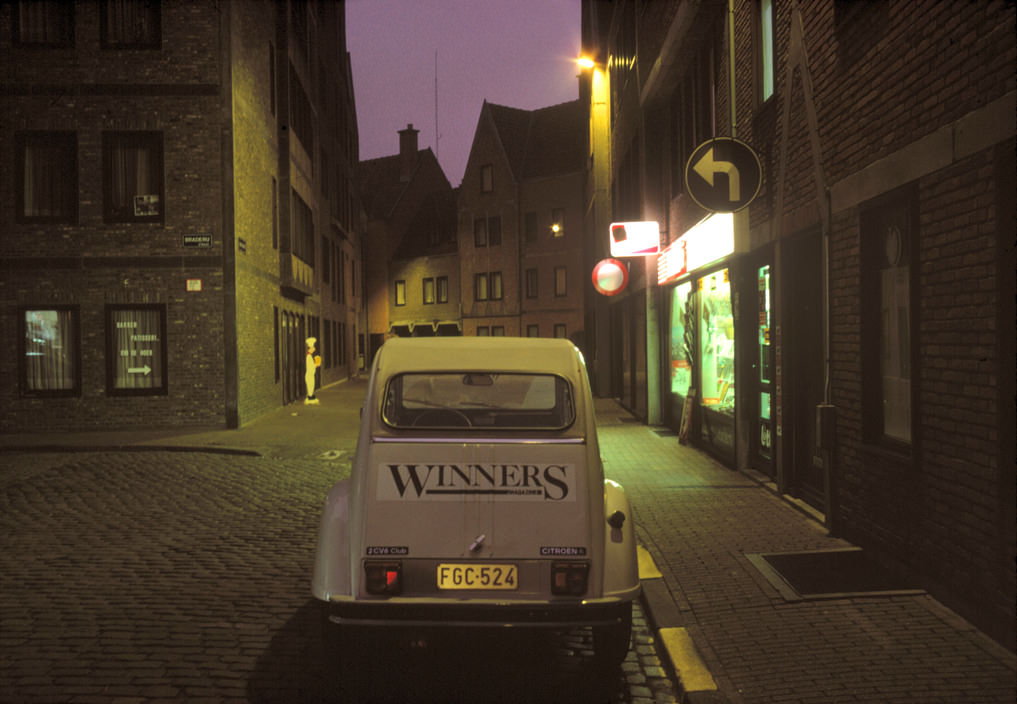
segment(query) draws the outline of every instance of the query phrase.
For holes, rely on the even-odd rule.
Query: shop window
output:
[[[103,0],[100,4],[100,43],[103,48],[161,48],[161,3],[157,0]]]
[[[104,132],[103,138],[104,218],[106,222],[162,222],[164,218],[163,162],[163,138],[161,132]]]
[[[19,335],[20,346],[19,369],[21,393],[26,396],[79,396],[81,391],[79,315],[77,307],[67,306],[55,306],[43,308],[22,308],[19,319],[21,329]]]
[[[703,277],[699,282],[701,315],[700,328],[700,349],[702,404],[727,415],[733,416],[735,399],[734,378],[735,349],[734,344],[734,323],[731,305],[731,290],[727,269]]]
[[[405,280],[397,280],[395,283],[395,306],[406,306]]]
[[[166,308],[161,305],[128,305],[120,306],[108,305],[106,311],[107,390],[110,395],[166,395],[167,389]]]
[[[670,339],[671,393],[680,396],[687,396],[691,383],[692,364],[694,353],[694,315],[691,296],[692,287],[689,281],[675,287],[671,293]]]
[[[18,222],[52,222],[75,223],[77,219],[78,178],[77,173],[77,138],[75,132],[18,132],[16,140],[17,145],[16,214]]]
[[[893,445],[910,445],[912,438],[911,384],[913,345],[912,275],[911,258],[913,249],[916,214],[915,200],[911,192],[899,193],[863,212],[861,219],[861,240],[863,308],[862,335],[864,414],[866,439],[871,442]]]
[[[70,47],[74,44],[75,3],[58,0],[19,0],[13,9],[13,32],[14,44],[20,46],[61,47]]]

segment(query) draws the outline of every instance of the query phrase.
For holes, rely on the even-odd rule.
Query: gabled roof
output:
[[[540,177],[583,170],[586,156],[585,116],[581,102],[577,100],[530,111],[484,102],[505,152],[510,167],[517,180]]]
[[[358,170],[359,187],[365,210],[370,219],[389,219],[397,208],[401,198],[411,181],[400,181],[401,158],[399,154],[359,162]],[[435,168],[428,171],[442,174],[441,178],[433,178],[434,183],[426,186],[429,190],[447,190],[451,188],[430,148],[417,150],[416,166],[413,178],[418,178],[420,173],[424,173],[423,166],[429,163]]]
[[[457,217],[456,191],[452,189],[430,192],[422,202],[410,222],[394,254],[394,259],[409,259],[424,256],[453,253],[457,252],[457,241],[456,237]]]

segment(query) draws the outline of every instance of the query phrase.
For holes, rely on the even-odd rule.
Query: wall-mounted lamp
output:
[[[594,60],[587,56],[581,56],[576,59],[576,62],[580,69],[585,70],[589,70],[594,68],[595,64]]]

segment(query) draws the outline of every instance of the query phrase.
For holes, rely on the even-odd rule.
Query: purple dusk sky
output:
[[[578,99],[578,70],[574,62],[580,50],[580,0],[346,0],[347,42],[351,57],[362,161],[398,153],[398,131],[411,123],[419,132],[419,147],[434,150],[450,183],[456,187],[461,182],[483,101],[530,110]],[[437,51],[437,92],[435,84]]]

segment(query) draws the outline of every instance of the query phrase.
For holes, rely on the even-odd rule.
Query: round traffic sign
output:
[[[701,144],[692,153],[686,165],[685,176],[688,191],[692,198],[706,210],[714,212],[735,212],[749,205],[758,193],[762,178],[761,164],[758,157],[749,145],[737,139],[726,137],[717,137]]]
[[[622,292],[628,284],[628,270],[624,263],[616,259],[610,258],[599,261],[595,266],[592,273],[592,279],[595,289],[603,295],[612,296]]]

